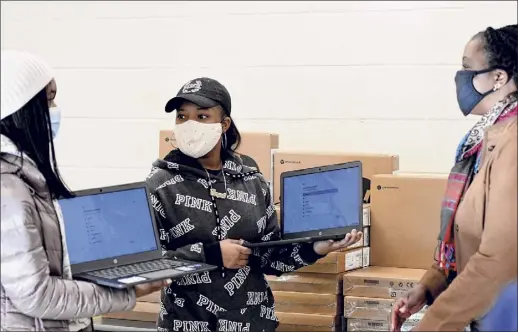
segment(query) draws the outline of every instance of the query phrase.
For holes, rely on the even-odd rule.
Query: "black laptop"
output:
[[[281,174],[281,214],[280,223],[282,240],[253,243],[245,243],[244,245],[250,248],[259,247],[268,247],[300,243],[308,243],[323,240],[341,240],[354,229],[362,230],[363,201],[362,178],[362,165],[360,161],[346,163],[285,172]]]
[[[59,200],[65,226],[66,242],[73,278],[92,282],[101,285],[116,288],[127,288],[138,284],[167,279],[175,279],[191,274],[215,270],[217,267],[197,262],[163,258],[152,206],[145,182],[78,191],[73,198]]]

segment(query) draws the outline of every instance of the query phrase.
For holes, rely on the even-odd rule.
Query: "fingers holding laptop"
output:
[[[332,246],[336,247],[332,250],[337,250],[345,248],[354,244],[361,240],[363,234],[361,231],[359,232],[354,229],[353,229],[351,233],[346,234],[346,236],[340,241],[334,241]]]
[[[242,245],[244,241],[238,240],[227,239],[220,242],[221,253],[224,267],[230,269],[238,269],[247,265],[248,263],[248,258],[252,251]]]
[[[327,240],[329,241],[318,241],[314,243],[313,247],[315,252],[320,255],[326,255],[331,252],[346,248],[352,245],[361,240],[363,233],[359,232],[354,229],[351,233],[347,233],[343,239],[339,241]]]
[[[135,286],[135,293],[137,298],[142,297],[161,290],[161,289],[170,285],[172,281],[169,279],[165,280],[163,280],[151,282],[150,283],[140,284]]]

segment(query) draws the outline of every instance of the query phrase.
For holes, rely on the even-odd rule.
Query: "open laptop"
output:
[[[308,243],[323,240],[342,240],[346,234],[354,229],[361,230],[363,226],[362,217],[363,202],[362,177],[362,165],[360,161],[355,161],[342,164],[325,166],[285,172],[281,174],[281,219],[280,223],[282,240],[253,243],[245,243],[244,245],[250,248],[259,247],[268,247],[300,243]]]
[[[154,212],[149,200],[149,194],[144,182],[78,191],[73,198],[59,200],[65,226],[66,240],[73,278],[92,282],[101,285],[116,288],[126,288],[139,284],[157,280],[174,279],[195,273],[216,270],[215,266],[194,262],[171,259],[163,257],[154,216]]]

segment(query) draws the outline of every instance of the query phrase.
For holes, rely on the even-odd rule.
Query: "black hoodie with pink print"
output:
[[[272,248],[254,249],[247,266],[237,270],[224,269],[218,240],[233,239],[255,242],[280,239],[280,231],[268,184],[260,173],[253,167],[245,166],[241,157],[229,152],[223,152],[223,171],[206,171],[197,160],[185,155],[178,150],[173,150],[164,159],[155,161],[147,180],[159,230],[160,238],[165,255],[187,260],[203,262],[220,267],[217,271],[191,275],[176,281],[162,292],[161,311],[158,320],[158,331],[275,331],[278,323],[275,313],[273,296],[264,275],[281,275],[311,264],[322,257],[315,253],[311,244],[292,245]],[[217,198],[210,194],[211,187],[219,194]],[[221,193],[226,193],[226,198],[221,198]]]

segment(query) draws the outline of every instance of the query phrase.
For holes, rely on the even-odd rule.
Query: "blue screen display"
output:
[[[153,221],[148,203],[148,198],[144,187],[116,192],[94,194],[85,196],[59,200],[65,226],[66,242],[71,264],[77,264],[125,255],[157,250],[156,241],[153,226]]]
[[[284,178],[283,185],[283,222],[285,234],[311,231],[359,225],[361,213],[362,192],[361,171],[360,166],[343,169],[289,177]]]

